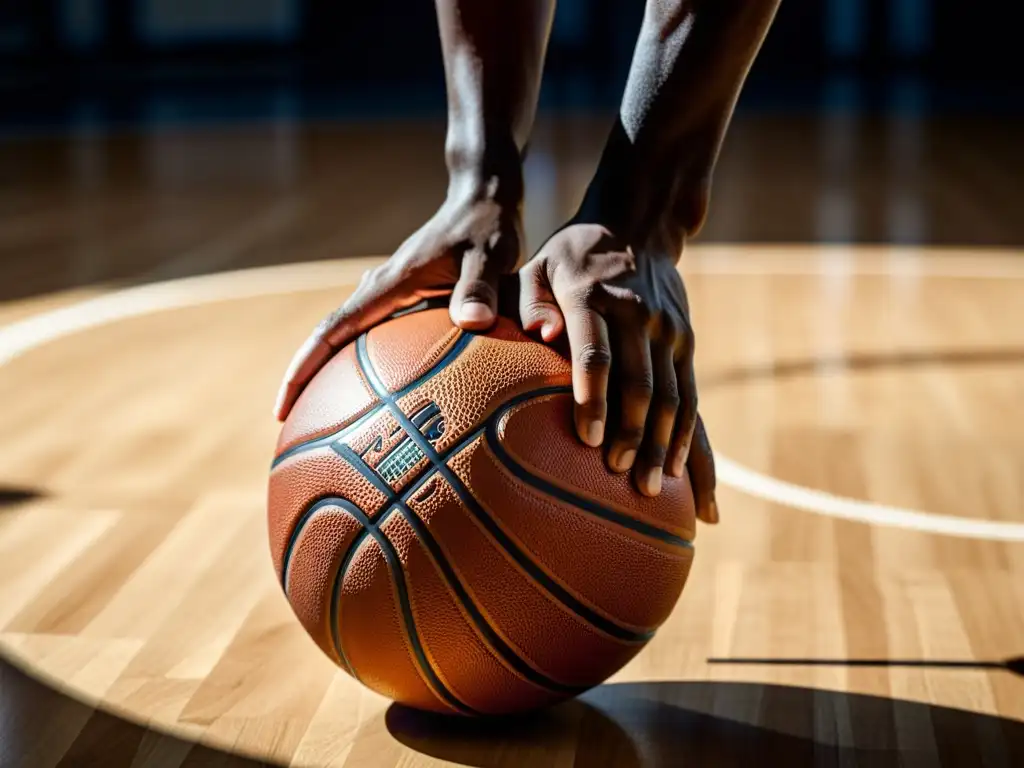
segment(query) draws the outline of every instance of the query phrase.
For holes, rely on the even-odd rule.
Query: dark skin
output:
[[[685,288],[676,267],[687,239],[698,232],[706,216],[714,165],[742,86],[781,0],[648,0],[619,115],[579,210],[518,272],[521,324],[549,343],[566,334],[572,359],[576,430],[584,444],[605,447],[608,465],[615,472],[632,471],[641,494],[657,496],[665,472],[678,478],[688,471],[701,520],[718,523],[713,456],[698,410],[693,362],[694,340]],[[349,300],[320,324],[292,362],[279,397],[276,416],[283,420],[302,389],[334,352],[394,311],[449,292],[452,322],[468,330],[486,330],[497,317],[499,279],[514,269],[522,255],[522,156],[533,122],[554,0],[436,0],[445,64],[449,111],[446,157],[449,173],[448,195],[438,212],[383,265],[367,273]]]

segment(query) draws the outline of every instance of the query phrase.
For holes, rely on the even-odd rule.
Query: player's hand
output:
[[[715,475],[711,448],[697,410],[697,394],[693,367],[694,341],[686,292],[676,264],[682,245],[677,236],[660,233],[635,249],[601,225],[576,223],[558,231],[520,271],[520,316],[526,330],[539,330],[547,342],[566,332],[572,357],[575,423],[579,437],[590,446],[606,445],[608,466],[617,473],[633,470],[637,487],[644,495],[655,496],[661,491],[663,471],[677,478],[689,471],[700,519],[714,524],[719,518],[714,497]]]
[[[344,304],[321,322],[295,355],[284,378],[275,407],[275,416],[283,422],[304,387],[337,350],[396,311],[412,306],[424,299],[451,294],[450,313],[453,323],[467,330],[486,330],[496,321],[497,285],[499,276],[513,269],[518,261],[523,240],[520,207],[518,203],[504,204],[485,194],[460,194],[449,198],[429,221],[403,243],[387,262],[366,272],[355,291]]]

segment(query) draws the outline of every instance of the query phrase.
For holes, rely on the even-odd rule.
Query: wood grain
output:
[[[10,362],[0,374],[0,486],[40,491],[0,508],[0,711],[10,712],[0,733],[0,765],[200,765],[252,761],[283,765],[678,765],[684,758],[736,766],[767,754],[787,764],[965,763],[1018,764],[1024,757],[1024,679],[998,664],[1021,654],[1024,630],[1024,545],[934,535],[832,519],[764,502],[723,486],[719,493],[723,523],[700,531],[693,574],[679,605],[647,650],[606,685],[547,714],[503,724],[454,724],[395,708],[333,668],[295,621],[272,575],[264,530],[264,486],[277,427],[269,415],[277,380],[298,340],[346,293],[343,287],[220,302],[124,320],[50,343]],[[685,267],[698,331],[702,408],[719,451],[761,472],[834,494],[964,517],[1021,521],[1024,496],[1024,309],[1019,254],[924,251],[894,253],[851,249],[838,269],[831,248],[693,248]],[[338,261],[337,282],[355,281]],[[756,663],[709,663],[709,659],[761,660]],[[980,277],[944,277],[972,268]]]

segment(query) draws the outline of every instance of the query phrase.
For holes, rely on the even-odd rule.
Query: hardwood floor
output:
[[[331,123],[300,125],[284,121],[276,124],[177,128],[16,138],[0,141],[0,299],[15,299],[73,286],[142,281],[249,266],[389,253],[437,208],[446,185],[442,154],[444,125],[436,122]],[[700,242],[837,242],[995,246],[1024,245],[1024,222],[1019,214],[1024,158],[1021,119],[988,120],[906,114],[884,119],[842,113],[805,117],[771,113],[738,116],[723,150],[710,217]],[[536,128],[526,166],[526,232],[533,248],[570,215],[584,191],[605,139],[611,117],[542,117]]]
[[[483,765],[671,765],[693,752],[714,764],[742,764],[767,751],[786,763],[867,764],[987,758],[995,765],[1016,765],[1024,755],[1024,679],[1005,661],[1022,655],[1024,545],[1005,530],[982,539],[839,519],[766,501],[726,476],[720,495],[724,524],[700,531],[695,569],[679,606],[649,648],[609,684],[551,713],[505,726],[448,726],[393,708],[332,667],[297,625],[274,580],[266,552],[262,494],[276,429],[268,413],[275,383],[295,343],[359,273],[339,262],[278,269],[270,281],[246,273],[215,279],[211,291],[184,285],[202,303],[128,317],[56,339],[7,363],[0,379],[3,485],[10,490],[0,518],[0,634],[5,666],[2,745],[5,764],[202,764],[240,754],[281,764],[432,765],[438,760]],[[1011,253],[696,247],[686,268],[701,340],[702,406],[722,461],[737,463],[796,485],[965,521],[1022,522],[1024,334],[1019,298],[1024,262]],[[217,302],[218,290],[231,288],[249,297]],[[42,722],[24,713],[52,711]]]
[[[647,649],[606,685],[547,713],[503,723],[452,723],[394,707],[334,668],[300,628],[275,581],[267,552],[264,491],[277,428],[269,413],[278,380],[297,343],[349,291],[368,261],[347,256],[386,252],[432,210],[443,183],[438,126],[282,127],[9,142],[0,147],[0,655],[0,766],[348,765],[359,766],[993,765],[1024,765],[1024,239],[1018,208],[1021,152],[1004,125],[926,126],[911,196],[899,198],[889,129],[866,129],[833,177],[821,135],[803,123],[767,117],[741,126],[731,139],[707,235],[683,260],[697,331],[701,405],[719,458],[721,526],[699,530],[693,574],[675,611]],[[529,170],[528,230],[536,244],[580,195],[601,138],[591,121],[542,124]],[[787,244],[836,237],[862,244]],[[917,244],[871,246],[905,236]]]

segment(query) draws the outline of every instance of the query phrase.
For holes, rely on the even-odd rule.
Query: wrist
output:
[[[449,130],[445,148],[445,157],[449,176],[448,197],[464,200],[489,200],[504,206],[519,206],[523,203],[524,187],[520,153],[511,136],[495,132],[455,130]]]
[[[606,143],[596,170],[577,211],[572,218],[571,223],[599,224],[629,241],[633,240],[644,228],[650,213],[650,195],[645,188],[652,182],[649,174],[645,173],[637,148],[632,144],[624,132],[621,123],[617,121]]]
[[[572,219],[573,223],[601,224],[630,242],[637,244],[647,241],[655,231],[676,230],[681,239],[697,234],[703,224],[707,212],[710,188],[710,172],[714,147],[698,135],[691,136],[674,147],[661,148],[657,151],[649,151],[628,139],[621,123],[617,123],[610,136],[597,169],[578,210]]]

